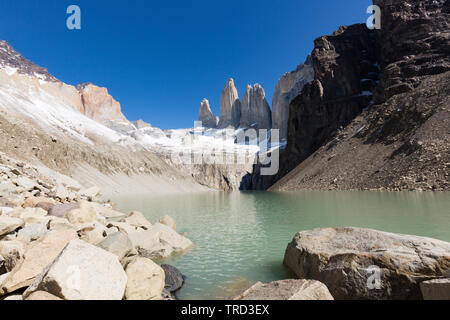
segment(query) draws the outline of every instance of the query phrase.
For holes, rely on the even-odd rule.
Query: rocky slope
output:
[[[282,154],[280,174],[273,180],[266,182],[266,186],[283,177],[269,190],[332,189],[449,190],[449,107],[448,85],[450,65],[449,45],[450,29],[450,1],[398,1],[376,0],[382,11],[382,26],[381,30],[371,31],[361,25],[340,28],[334,35],[317,39],[312,56],[316,77],[291,104],[290,109],[287,150]]]
[[[138,132],[136,127],[125,119],[120,110],[120,104],[113,99],[105,89],[90,85],[83,85],[76,88],[59,81],[50,75],[46,70],[35,65],[24,58],[5,42],[1,42],[0,79],[0,150],[6,154],[25,162],[42,166],[76,177],[83,185],[100,185],[107,194],[123,192],[128,193],[191,191],[206,190],[190,176],[173,168],[146,146],[130,135],[126,134],[130,130]],[[140,130],[153,130],[151,127]]]
[[[152,224],[141,213],[136,211],[126,214],[114,210],[112,204],[99,201],[100,188],[82,189],[80,182],[66,176],[44,168],[26,164],[1,153],[0,160],[0,300],[136,300],[173,299],[173,293],[182,286],[183,280],[179,271],[171,266],[160,266],[154,262],[162,258],[181,253],[193,246],[192,242],[176,232],[175,220],[167,216],[160,219],[159,223]],[[69,275],[74,275],[71,283]]]

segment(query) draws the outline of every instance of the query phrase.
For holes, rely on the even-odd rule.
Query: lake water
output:
[[[450,241],[450,193],[419,193],[411,192],[399,193],[377,192],[311,192],[289,193],[252,192],[246,193],[210,193],[166,196],[126,197],[112,199],[124,213],[134,210],[142,211],[151,222],[155,222],[165,215],[170,215],[176,220],[178,233],[185,233],[196,244],[188,253],[163,261],[175,265],[187,277],[185,285],[178,294],[179,299],[222,299],[231,298],[240,293],[256,281],[268,282],[292,277],[282,264],[286,246],[298,231],[321,227],[344,227],[348,226],[372,228],[384,231],[425,236]]]

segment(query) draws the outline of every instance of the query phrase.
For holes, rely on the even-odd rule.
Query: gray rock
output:
[[[266,99],[264,90],[258,83],[253,86],[248,85],[245,93],[242,99],[241,108],[241,114],[240,127],[251,127],[255,129],[271,129],[272,125],[272,117],[270,107]]]
[[[421,290],[424,300],[450,300],[450,279],[438,279],[427,281],[422,282],[420,285]]]
[[[38,184],[34,181],[24,176],[23,176],[14,180],[14,182],[18,187],[22,187],[23,188],[27,191],[33,190],[37,185]]]
[[[58,204],[51,207],[48,211],[48,215],[62,218],[65,218],[66,216],[71,210],[79,208],[79,204],[77,203],[69,203],[65,204]]]
[[[97,246],[117,256],[121,260],[132,252],[133,252],[134,248],[133,244],[125,233],[121,232],[117,232],[106,237],[104,240],[97,244]]]
[[[443,277],[450,267],[450,243],[434,239],[415,236],[395,234],[368,229],[350,228],[338,228],[336,229],[318,229],[298,233],[286,249],[284,264],[288,267],[301,279],[313,279],[323,282],[328,288],[335,299],[422,299],[419,285],[421,282]]]
[[[286,280],[276,281],[268,284],[264,284],[260,282],[257,283],[247,290],[241,295],[234,299],[237,300],[334,300],[327,287],[321,282],[313,280],[305,280]]]
[[[221,94],[220,111],[220,118],[218,126],[220,128],[226,128],[230,126],[235,127],[235,128],[239,126],[241,115],[241,105],[236,87],[235,87],[233,79],[229,79]]]
[[[201,102],[200,106],[199,115],[199,121],[203,122],[202,123],[202,126],[206,128],[216,128],[218,124],[216,121],[217,121],[217,119],[213,114],[210,107],[209,100],[205,99]]]
[[[48,231],[47,226],[46,224],[39,223],[37,224],[31,224],[20,230],[19,230],[18,234],[18,238],[20,239],[24,238],[22,239],[29,241],[34,241],[44,236]]]
[[[26,249],[26,245],[23,241],[17,240],[12,240],[8,241],[0,241],[0,254],[4,259],[3,263],[3,267],[7,272],[11,272],[14,268],[23,258]]]
[[[295,71],[289,72],[283,75],[279,81],[276,87],[272,102],[272,129],[280,129],[280,140],[286,140],[287,136],[287,130],[289,115],[289,106],[292,100],[301,93],[305,84],[311,82],[314,78],[314,71],[311,56],[309,56],[304,64],[299,65]]]
[[[185,251],[193,245],[190,240],[180,235],[170,227],[157,223],[150,228],[149,230],[133,232],[129,234],[129,238],[140,255],[152,259],[159,259],[168,257],[175,253]]]

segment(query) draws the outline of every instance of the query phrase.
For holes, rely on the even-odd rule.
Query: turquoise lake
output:
[[[116,197],[112,199],[123,212],[140,211],[153,223],[158,221],[161,216],[168,215],[176,220],[178,233],[183,233],[195,243],[194,247],[184,255],[176,256],[164,261],[177,267],[187,277],[185,285],[176,295],[181,299],[224,299],[231,298],[240,293],[253,283],[258,281],[267,282],[292,277],[282,264],[286,246],[299,231],[322,227],[362,227],[391,232],[424,236],[450,241],[450,193],[425,193],[407,192],[401,193],[379,192],[309,192],[287,193],[255,192],[237,192],[233,193],[211,192],[199,194],[182,194],[166,196],[156,196]]]

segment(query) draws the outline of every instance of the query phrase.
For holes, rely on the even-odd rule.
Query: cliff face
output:
[[[287,137],[287,129],[289,117],[289,106],[293,99],[301,93],[303,88],[306,83],[311,82],[314,78],[314,71],[311,56],[308,57],[304,64],[299,65],[294,71],[284,74],[280,79],[276,87],[272,102],[272,129],[279,129],[280,140],[285,141]]]
[[[315,40],[315,47],[312,53],[312,58],[315,76],[314,80],[304,86],[303,93],[294,99],[290,106],[287,139],[288,143],[286,152],[282,153],[280,174],[284,175],[307,157],[336,133],[339,128],[348,125],[364,108],[368,106],[372,98],[372,90],[378,77],[377,56],[375,34],[364,25],[356,25],[347,27],[342,27],[332,35],[321,37]]]
[[[450,1],[420,1],[374,0],[382,10],[381,29],[373,32],[362,26],[342,27],[334,36],[316,39],[313,55],[315,79],[311,84],[306,85],[303,92],[291,103],[288,136],[288,147],[281,160],[283,168],[277,179],[289,172],[284,178],[273,186],[270,190],[333,189],[448,190],[449,184],[448,166],[449,160],[449,125],[450,29]]]
[[[101,88],[89,83],[87,84],[81,84],[77,86],[81,96],[83,107],[83,114],[88,117],[98,122],[103,123],[106,121],[114,121],[129,122],[122,113],[120,103],[115,100],[108,92],[107,88]]]

